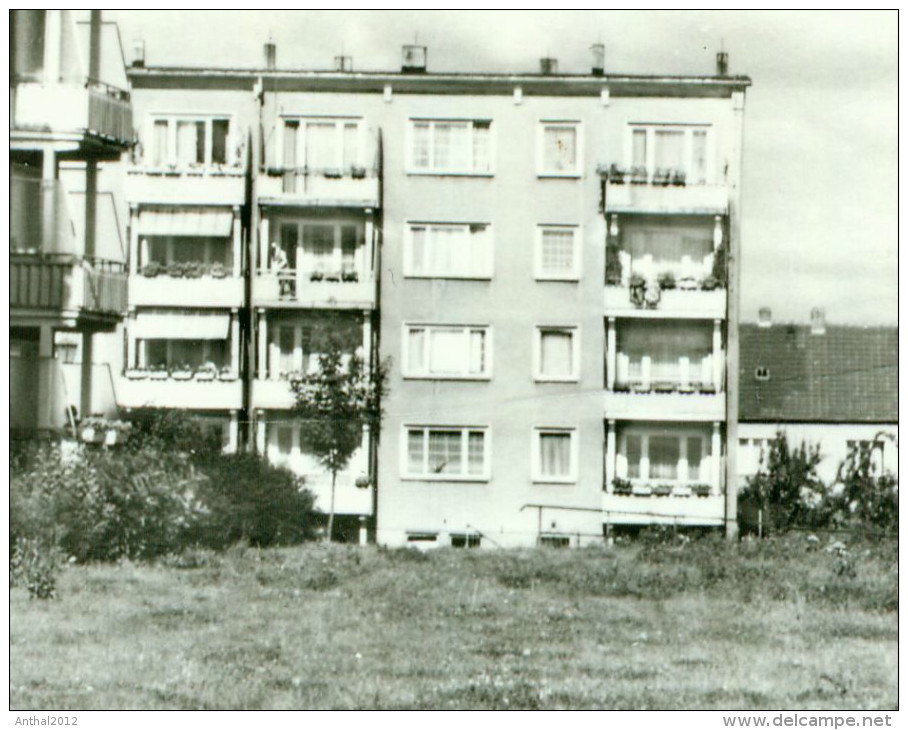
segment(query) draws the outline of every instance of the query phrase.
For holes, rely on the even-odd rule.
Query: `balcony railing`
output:
[[[88,80],[78,83],[38,83],[26,77],[11,79],[10,121],[12,131],[33,131],[72,135],[88,135],[122,148],[134,143],[132,112],[128,92],[121,90],[98,81]]]
[[[616,386],[614,390],[604,390],[604,411],[608,419],[655,421],[724,421],[726,417],[726,396],[724,392],[718,392],[712,384],[687,385],[682,387],[669,383],[660,383],[653,387]]]
[[[630,170],[618,170],[613,166],[609,168],[600,167],[599,172],[607,181],[604,204],[605,211],[609,213],[671,213],[724,215],[728,210],[729,190],[726,185],[689,184],[686,173],[680,170],[655,170],[650,173],[644,168],[634,168]]]
[[[135,369],[127,370],[118,387],[118,402],[121,407],[132,408],[150,408],[173,407],[206,410],[236,410],[242,406],[242,383],[233,371],[221,373],[213,372],[203,375],[198,372],[175,370]]]
[[[363,308],[374,307],[376,302],[376,289],[374,279],[354,269],[348,269],[340,271],[314,272],[284,269],[279,271],[275,270],[259,270],[256,275],[255,288],[255,298],[257,303],[317,305],[329,305],[338,307]]]
[[[129,293],[131,306],[223,307],[240,307],[243,301],[243,279],[221,266],[214,268],[206,266],[198,273],[188,277],[181,271],[180,276],[173,276],[167,266],[159,265],[146,265],[131,279]]]
[[[67,190],[59,180],[44,181],[34,178],[10,175],[10,253],[37,253],[79,255],[82,251],[78,243],[75,226],[69,210]]]
[[[379,200],[379,181],[376,167],[354,167],[344,169],[319,169],[278,167],[265,169],[257,181],[259,197],[263,202],[303,205],[329,205],[339,207],[377,207]]]

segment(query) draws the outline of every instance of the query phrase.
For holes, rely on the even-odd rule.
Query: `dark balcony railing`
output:
[[[10,260],[10,308],[69,311],[82,311],[106,315],[118,315],[126,310],[127,303],[127,278],[122,263],[96,259],[78,259],[72,256],[36,255],[20,255],[12,254]]]

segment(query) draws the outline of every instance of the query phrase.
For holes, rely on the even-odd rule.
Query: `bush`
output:
[[[20,586],[26,588],[31,598],[48,599],[56,597],[56,580],[60,567],[60,559],[56,550],[34,538],[25,538],[19,537],[11,548],[10,555],[10,587]]]
[[[829,508],[833,520],[840,523],[870,526],[893,531],[898,531],[898,484],[896,479],[890,472],[881,473],[874,460],[874,447],[870,444],[856,442],[843,463],[839,467],[836,481],[842,485],[842,490],[839,495],[829,498]]]
[[[272,466],[258,456],[251,454],[236,454],[213,457],[198,465],[207,478],[201,485],[200,497],[209,512],[200,524],[195,540],[200,544],[219,549],[243,540],[256,547],[299,543],[314,538],[314,496],[303,488],[305,482],[288,470]]]

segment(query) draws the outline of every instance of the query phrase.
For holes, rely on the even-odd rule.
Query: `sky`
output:
[[[600,40],[606,46],[606,73],[712,74],[721,45],[730,55],[730,72],[753,78],[746,100],[742,218],[742,320],[755,320],[760,306],[770,306],[774,321],[808,321],[811,307],[824,307],[829,323],[896,324],[898,314],[898,159],[898,16],[893,11],[326,11],[104,11],[104,20],[117,21],[128,61],[135,41],[144,39],[147,65],[261,67],[262,45],[270,34],[277,45],[277,67],[331,69],[334,55],[351,55],[356,70],[397,70],[401,45],[415,42],[428,46],[429,71],[535,72],[541,56],[557,57],[561,73],[586,72],[590,67],[588,46]]]

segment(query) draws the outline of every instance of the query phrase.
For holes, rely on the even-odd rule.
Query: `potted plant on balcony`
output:
[[[153,278],[159,275],[162,271],[162,266],[158,262],[150,261],[143,266],[141,271],[142,275],[148,278]]]
[[[205,267],[204,263],[200,262],[187,262],[184,266],[184,277],[191,279],[199,278],[203,275]]]
[[[670,496],[673,490],[672,485],[664,483],[660,483],[652,486],[652,493],[654,496],[661,497]]]
[[[646,281],[644,292],[644,302],[647,309],[655,309],[658,305],[661,299],[661,288],[658,281],[654,278]]]
[[[619,496],[629,496],[632,492],[632,485],[630,481],[619,477],[615,477],[612,482],[612,493]]]
[[[126,378],[132,380],[140,380],[144,379],[148,377],[148,370],[144,368],[135,367],[137,368],[130,368],[126,369],[125,374]]]
[[[223,366],[220,371],[218,375],[219,380],[224,381],[232,381],[237,379],[236,374],[230,366]]]
[[[630,183],[639,185],[648,183],[648,174],[646,166],[633,166],[630,171]]]
[[[619,244],[611,242],[606,245],[606,285],[611,286],[620,286],[623,274]]]
[[[701,483],[691,485],[691,492],[698,497],[706,497],[710,496],[712,490],[710,485]]]
[[[668,186],[671,182],[672,175],[671,170],[663,168],[657,168],[654,173],[653,178],[653,185],[660,186]]]
[[[710,275],[702,280],[700,284],[701,290],[706,291],[710,291],[715,290],[718,286],[718,282],[714,276]]]
[[[164,363],[158,363],[153,365],[149,369],[149,378],[152,380],[165,380],[169,377],[169,373],[167,367]]]
[[[652,487],[647,484],[634,484],[632,488],[632,494],[635,496],[651,496],[653,492]]]
[[[227,273],[226,268],[224,264],[220,262],[216,262],[211,265],[209,273],[211,277],[218,279],[226,278]]]
[[[690,485],[685,485],[677,485],[672,489],[672,494],[677,497],[690,497],[692,493]]]
[[[209,382],[214,380],[218,374],[218,368],[213,362],[209,361],[198,367],[195,373],[195,380],[202,382]]]
[[[173,278],[183,278],[185,269],[183,264],[179,262],[171,262],[167,268],[167,275]]]
[[[691,394],[695,393],[697,389],[695,385],[689,382],[679,384],[677,391],[682,394]]]
[[[184,361],[174,367],[171,376],[173,379],[183,381],[192,379],[194,372],[192,367],[188,362]]]
[[[358,282],[358,272],[352,267],[345,267],[341,274],[341,280],[344,282]]]
[[[340,179],[342,176],[342,171],[337,168],[326,168],[323,172],[324,177],[328,179]]]
[[[366,168],[362,166],[355,165],[351,167],[351,177],[354,179],[364,179],[366,176]]]
[[[661,381],[653,384],[653,391],[658,394],[667,394],[675,392],[678,386],[674,383],[666,381]]]
[[[702,382],[699,386],[699,391],[703,394],[712,395],[716,393],[716,387],[713,383],[707,382]]]
[[[677,280],[677,288],[682,291],[692,291],[698,289],[698,283],[696,278],[692,276],[685,276]]]
[[[684,186],[686,183],[686,172],[681,169],[676,169],[671,172],[671,184],[675,186]]]
[[[612,390],[616,393],[629,393],[631,390],[631,385],[625,382],[616,382],[613,386]]]
[[[360,489],[368,489],[371,485],[371,479],[368,475],[362,474],[355,479],[355,486]]]
[[[101,444],[104,440],[106,425],[106,419],[96,416],[91,416],[84,419],[80,424],[80,437],[83,442],[88,443]]]
[[[629,285],[629,295],[630,301],[636,308],[642,308],[645,302],[646,281],[642,275],[635,273],[631,275]]]
[[[325,280],[328,282],[340,282],[342,279],[342,272],[338,270],[333,270],[325,273]]]
[[[627,171],[613,162],[608,169],[608,181],[614,184],[624,184]]]
[[[319,282],[324,280],[325,276],[323,271],[319,270],[315,270],[310,273],[310,278],[309,276],[311,282]]]
[[[666,271],[659,275],[658,280],[659,287],[663,290],[672,290],[676,288],[676,282],[674,274],[670,271]]]

